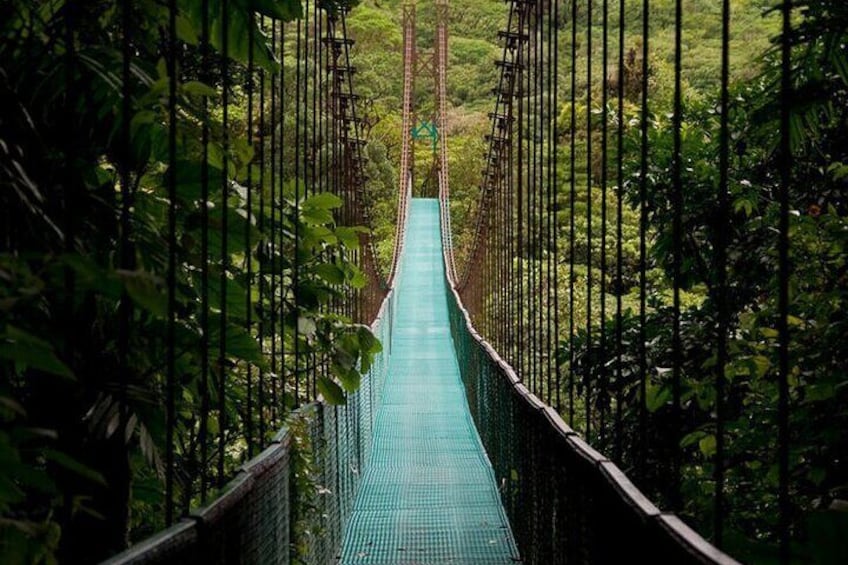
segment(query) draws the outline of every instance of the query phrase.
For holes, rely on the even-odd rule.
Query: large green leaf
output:
[[[311,196],[307,198],[302,202],[301,207],[304,210],[310,210],[319,209],[330,210],[340,208],[343,204],[342,199],[336,195],[327,192],[323,192]]]
[[[132,271],[121,270],[117,272],[120,279],[123,283],[128,295],[130,296],[134,303],[158,317],[163,317],[167,315],[167,294],[159,288],[157,279],[149,273],[140,270]]]
[[[347,392],[350,393],[354,392],[359,389],[361,382],[361,375],[357,369],[354,368],[342,373],[339,378],[342,384],[343,389]]]
[[[219,168],[208,165],[205,172],[202,163],[198,161],[181,160],[176,162],[176,191],[178,198],[186,202],[192,203],[201,199],[204,183],[210,197],[215,193],[217,187],[221,186],[223,177],[222,172]],[[204,172],[206,177],[204,182]]]
[[[330,379],[324,376],[320,376],[317,381],[316,385],[319,392],[327,403],[334,405],[342,405],[346,404],[346,398],[344,392],[339,385]]]
[[[380,342],[367,326],[360,326],[357,331],[358,341],[363,352],[371,354],[376,354],[381,352],[383,348]]]
[[[648,382],[646,385],[646,406],[649,412],[656,412],[670,400],[671,396],[671,390],[666,387]]]
[[[19,369],[31,368],[62,377],[71,379],[75,378],[72,372],[55,354],[53,348],[49,343],[30,334],[14,326],[9,325],[0,339],[0,359],[5,359],[13,362]]]
[[[339,226],[335,231],[338,240],[349,249],[354,250],[359,248],[360,244],[360,234],[366,234],[370,232],[367,228],[357,227],[353,227]]]
[[[98,472],[68,455],[62,452],[51,449],[45,450],[45,458],[50,461],[74,473],[95,483],[103,485],[107,484],[106,479]]]
[[[228,320],[232,322],[236,320],[245,320],[247,317],[247,290],[238,282],[228,277],[226,283],[226,304]],[[221,281],[219,275],[209,279],[209,296],[210,304],[216,309],[221,307]]]
[[[241,326],[230,321],[227,325],[225,343],[226,357],[248,362],[263,368],[267,368],[267,359],[262,352],[259,342]],[[209,317],[209,337],[211,350],[210,355],[213,360],[219,355],[220,339],[221,314],[217,312]]]
[[[227,39],[228,43],[227,47],[228,57],[244,64],[248,63],[250,51],[249,47],[251,18],[248,7],[248,0],[234,0],[228,3]],[[202,3],[195,0],[180,0],[180,16],[178,20],[178,32],[182,40],[194,44],[200,43],[204,17],[202,10]],[[255,65],[269,72],[276,72],[279,66],[271,53],[265,37],[258,26],[254,23],[253,44],[253,60]],[[208,0],[208,14],[210,30],[210,44],[218,53],[223,53],[223,17],[221,0]],[[265,0],[266,10],[269,4],[279,4],[270,0]]]
[[[333,263],[322,263],[317,265],[314,269],[315,274],[317,275],[330,284],[342,285],[345,281],[345,274],[343,270]]]

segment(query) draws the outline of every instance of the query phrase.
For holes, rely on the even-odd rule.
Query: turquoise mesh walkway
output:
[[[474,564],[515,563],[517,552],[498,494],[493,472],[469,413],[450,334],[439,222],[439,205],[436,199],[414,199],[411,203],[406,242],[397,289],[397,316],[392,336],[389,372],[375,425],[373,450],[344,538],[342,561],[344,565],[365,564]]]

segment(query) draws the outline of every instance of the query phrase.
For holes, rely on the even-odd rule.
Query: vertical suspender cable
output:
[[[272,128],[279,128],[277,149],[272,154],[272,160],[276,160],[278,169],[277,180],[271,184],[271,194],[276,194],[278,225],[270,235],[275,241],[278,257],[274,263],[275,267],[274,275],[278,278],[279,291],[278,308],[272,314],[279,327],[279,372],[275,377],[275,386],[280,388],[273,401],[273,408],[277,423],[284,420],[286,409],[286,352],[285,341],[287,302],[286,280],[284,271],[285,237],[284,233],[286,200],[284,189],[286,177],[285,164],[286,132],[286,101],[285,50],[286,27],[284,22],[279,21],[278,48],[279,58],[281,62],[277,96],[279,109],[278,119],[272,121]]]
[[[300,406],[300,362],[299,331],[297,319],[299,315],[298,304],[298,291],[300,266],[297,249],[301,235],[299,227],[301,188],[301,169],[300,165],[301,153],[300,135],[301,131],[301,93],[300,84],[302,79],[301,75],[302,23],[298,20],[296,28],[296,35],[295,100],[295,190],[294,194],[295,210],[294,257],[292,279],[294,301],[293,350],[294,407]]]
[[[791,517],[791,503],[789,495],[789,445],[790,441],[789,420],[790,401],[789,394],[789,356],[790,334],[788,321],[789,313],[789,279],[791,274],[789,259],[790,200],[789,187],[792,177],[793,158],[791,140],[791,117],[794,100],[792,77],[792,28],[793,0],[783,0],[782,7],[780,114],[780,136],[779,159],[780,186],[778,191],[779,211],[778,260],[778,337],[779,341],[778,394],[778,504],[779,508],[778,529],[781,563],[789,563],[791,556],[790,539]]]
[[[559,25],[560,21],[559,0],[553,0],[553,35],[549,46],[552,52],[553,86],[552,103],[550,109],[552,134],[549,142],[551,146],[552,172],[551,177],[553,181],[551,191],[553,195],[551,212],[553,216],[553,272],[554,322],[553,333],[555,348],[558,352],[560,341],[559,310],[559,267],[560,263],[559,242],[559,225],[558,220],[559,198],[558,154],[557,149],[559,133],[556,126],[556,119],[558,115],[559,77]],[[556,403],[555,407],[558,413],[562,413],[561,383],[561,364],[558,355],[555,360],[556,380]]]
[[[599,371],[598,426],[599,439],[601,448],[606,451],[606,414],[609,403],[608,397],[607,348],[607,319],[606,300],[607,270],[608,186],[608,80],[609,58],[609,0],[603,0],[602,29],[602,56],[601,147],[601,217],[600,282],[598,295],[600,302],[600,341],[599,354],[597,362]]]
[[[320,44],[321,38],[321,16],[317,0],[313,5],[313,50],[312,73],[312,177],[313,192],[321,192],[324,188],[320,181],[321,169],[318,165],[321,138],[319,117],[322,110],[319,79],[320,78],[321,56]],[[319,369],[323,364],[323,355],[320,366],[316,359],[313,363],[313,372],[311,376],[311,385],[308,391],[308,396],[310,401],[316,397],[316,381]]]
[[[550,405],[550,360],[551,356],[550,337],[550,270],[549,266],[551,245],[549,221],[550,217],[549,195],[551,190],[550,175],[550,162],[548,156],[550,142],[549,135],[549,117],[552,111],[549,106],[550,86],[548,82],[550,75],[548,66],[549,62],[546,51],[548,44],[548,30],[546,23],[550,16],[550,2],[544,2],[540,10],[540,27],[539,34],[541,67],[540,86],[540,142],[540,226],[540,279],[542,286],[539,293],[540,323],[542,327],[543,347],[540,368],[545,378],[541,391],[546,402]]]
[[[494,333],[494,342],[498,350],[502,350],[503,344],[502,339],[506,330],[504,323],[505,319],[504,310],[505,303],[503,290],[505,253],[503,252],[505,220],[503,215],[505,195],[502,180],[503,176],[499,171],[494,183],[495,211],[497,222],[494,247],[496,258],[496,281],[495,285],[496,299],[496,325]]]
[[[517,102],[517,120],[518,128],[517,135],[514,141],[517,147],[516,174],[517,185],[516,189],[517,203],[516,243],[518,247],[516,257],[518,264],[518,284],[517,309],[518,317],[517,321],[518,329],[518,368],[519,378],[523,379],[526,374],[525,361],[527,345],[526,332],[524,325],[525,316],[524,307],[524,265],[526,261],[525,244],[526,230],[524,220],[525,197],[524,166],[524,153],[523,138],[525,134],[523,98],[525,94],[523,80],[524,65],[523,52],[523,42],[519,42],[517,49],[514,68],[517,91],[513,99]],[[524,10],[522,6],[522,13],[519,17],[518,33],[523,33],[525,19],[523,15]]]
[[[265,353],[267,307],[266,307],[268,283],[268,256],[265,215],[266,144],[265,133],[266,128],[265,95],[265,70],[260,67],[259,72],[259,114],[258,137],[259,154],[258,159],[259,164],[258,177],[258,211],[257,226],[260,238],[259,247],[259,257],[258,304],[259,304],[257,333],[263,354]],[[267,433],[266,418],[266,370],[258,366],[257,400],[259,417],[258,421],[259,447],[264,447]],[[265,16],[259,16],[260,27],[265,29]]]
[[[229,173],[229,131],[229,92],[229,48],[228,41],[229,11],[228,0],[221,0],[221,63],[222,85],[222,161],[221,184],[221,245],[220,288],[219,292],[220,302],[220,312],[217,395],[218,407],[218,437],[217,484],[218,488],[223,487],[225,478],[225,443],[227,422],[226,415],[226,385],[227,363],[226,353],[228,304],[227,306],[228,267],[229,259],[228,255]]]
[[[575,298],[574,288],[575,280],[574,274],[575,258],[575,225],[576,179],[575,173],[576,163],[576,80],[577,46],[577,0],[572,0],[571,9],[571,74],[570,97],[570,191],[569,222],[569,359],[569,381],[568,385],[569,405],[569,425],[574,428],[574,402],[575,374],[574,365],[575,361],[574,344],[575,318],[574,314]]]
[[[549,373],[547,369],[549,354],[549,333],[547,327],[547,316],[544,309],[549,285],[547,284],[549,273],[547,266],[548,248],[548,207],[547,200],[548,190],[547,167],[548,163],[546,156],[547,148],[546,141],[548,132],[546,128],[548,93],[546,82],[547,74],[545,51],[547,44],[547,38],[545,24],[545,6],[548,2],[542,2],[538,9],[536,34],[539,54],[538,102],[539,110],[537,141],[539,148],[539,167],[538,171],[539,197],[538,209],[539,213],[539,254],[538,261],[539,285],[537,303],[540,328],[539,397],[547,401],[548,389],[547,380]]]
[[[267,275],[270,281],[269,298],[270,368],[270,416],[271,426],[275,428],[279,413],[278,384],[280,380],[280,375],[284,373],[284,357],[278,356],[277,345],[277,324],[278,310],[283,307],[278,302],[278,295],[281,302],[284,297],[284,282],[278,270],[279,257],[282,257],[283,249],[278,247],[278,233],[283,223],[282,213],[282,202],[277,191],[278,179],[277,167],[282,165],[278,157],[278,143],[283,146],[284,142],[278,138],[278,107],[282,105],[278,98],[278,86],[276,74],[270,76],[270,130],[271,136],[269,150],[270,154],[269,197],[269,226],[265,236],[269,250],[269,263]],[[271,19],[271,48],[274,53],[281,53],[282,49],[278,46],[277,21]],[[280,329],[279,335],[284,336],[284,328]],[[279,115],[279,121],[283,120],[283,116]],[[284,82],[282,76],[278,80]],[[282,31],[283,24],[279,23]]]
[[[302,140],[303,148],[302,177],[304,198],[311,194],[311,185],[313,181],[310,177],[310,172],[309,162],[311,154],[309,124],[309,82],[310,44],[309,40],[310,32],[310,1],[306,0],[303,11],[304,23],[303,29],[302,74],[303,133]],[[313,358],[311,353],[305,351],[304,358],[304,379],[302,393],[306,402],[308,402],[310,383],[310,376],[313,364]],[[300,81],[297,86],[302,86]]]
[[[713,541],[720,548],[723,544],[723,531],[725,515],[725,441],[724,424],[726,376],[725,374],[728,357],[727,344],[729,323],[727,285],[727,233],[729,226],[728,176],[729,166],[729,62],[730,0],[722,0],[721,92],[720,97],[720,154],[718,207],[716,237],[717,307],[718,311],[717,342],[717,357],[715,381],[716,401],[715,405],[716,435],[716,450],[713,475],[714,485],[714,508]]]
[[[75,223],[74,205],[75,187],[75,162],[77,149],[75,136],[71,135],[65,148],[65,166],[67,174],[63,184],[62,223],[64,234],[64,252],[74,253]],[[64,24],[65,60],[66,69],[65,76],[66,104],[72,108],[79,103],[79,90],[76,77],[77,55],[75,41],[76,0],[67,0],[64,9],[65,20]],[[73,346],[72,321],[74,317],[74,305],[73,300],[75,285],[75,275],[73,269],[66,267],[63,274],[63,282],[64,302],[62,306],[63,316],[67,326],[63,334],[65,354],[70,358]],[[75,125],[73,113],[68,118],[71,126]]]
[[[353,144],[351,148],[351,156],[353,160],[353,164],[351,173],[353,178],[353,196],[358,216],[355,221],[363,223],[370,229],[371,224],[367,203],[363,198],[364,184],[362,165],[363,161],[362,152],[362,146],[360,138],[359,120],[357,116],[352,75],[352,67],[350,63],[350,46],[352,42],[348,40],[348,34],[346,24],[346,11],[342,10],[341,19],[344,43],[344,66],[346,70],[345,75],[347,83],[347,90],[351,97],[350,108],[350,123],[353,127]],[[356,293],[359,299],[359,316],[358,321],[366,323],[370,321],[365,314],[365,292],[359,289]],[[368,240],[362,250],[357,252],[360,267],[367,273],[366,250],[371,244],[369,231]]]
[[[246,315],[246,331],[249,336],[253,336],[253,315],[252,306],[253,274],[251,234],[251,229],[253,221],[253,169],[255,158],[248,165],[246,179],[246,210],[244,259],[246,276],[246,293],[245,297]],[[247,141],[252,151],[254,150],[254,98],[255,60],[254,46],[256,21],[255,14],[251,9],[249,17],[248,32],[248,56],[247,75],[245,85],[247,97]],[[244,415],[245,436],[247,447],[246,458],[251,459],[254,453],[253,380],[253,364],[248,361],[245,365],[246,394]]]
[[[523,108],[523,128],[518,140],[523,156],[522,178],[524,179],[524,190],[522,196],[524,200],[524,240],[523,250],[525,271],[522,279],[523,283],[526,324],[525,332],[529,337],[525,346],[525,357],[523,371],[525,380],[533,378],[533,362],[535,345],[533,341],[533,325],[534,321],[533,310],[533,291],[531,287],[533,272],[533,180],[532,173],[533,167],[532,138],[533,134],[531,98],[533,94],[532,78],[533,70],[530,55],[530,42],[529,37],[522,54],[521,61],[524,72],[522,76],[521,97],[521,104]],[[529,2],[525,18],[528,34],[532,32],[532,24],[528,21],[530,14]],[[532,382],[527,383],[532,387]]]
[[[201,142],[202,146],[201,180],[201,284],[200,326],[201,336],[200,350],[201,358],[201,374],[200,393],[201,399],[199,431],[198,441],[200,445],[200,501],[205,504],[207,493],[208,442],[208,416],[210,407],[209,390],[209,315],[209,188],[209,102],[208,97],[203,97]],[[201,49],[201,73],[203,82],[208,82],[209,77],[208,68],[210,64],[210,25],[209,0],[202,0],[201,8],[202,16]]]
[[[122,5],[121,13],[122,43],[121,64],[122,68],[121,89],[121,129],[120,134],[123,158],[119,164],[120,192],[121,207],[119,233],[119,256],[120,268],[126,272],[134,269],[134,252],[130,239],[133,192],[131,185],[130,161],[132,152],[130,126],[132,115],[131,61],[132,57],[131,28],[131,20],[133,5],[132,0],[127,0]],[[118,348],[119,380],[118,402],[119,412],[118,441],[125,442],[128,422],[127,390],[129,385],[129,370],[128,359],[130,327],[133,314],[132,302],[126,290],[123,290],[119,304],[117,350]]]
[[[317,140],[318,124],[317,120],[319,111],[318,100],[318,74],[319,62],[320,18],[318,5],[318,1],[313,2],[312,35],[312,51],[311,70],[312,98],[311,111],[312,115],[310,147],[311,166],[310,171],[311,176],[309,184],[313,192],[317,192],[321,189],[317,179],[317,153],[318,147]]]
[[[555,87],[556,68],[554,62],[554,31],[556,24],[556,0],[549,0],[545,33],[546,44],[545,59],[545,93],[547,100],[547,111],[545,119],[546,156],[545,154],[546,196],[546,275],[546,356],[547,360],[546,373],[546,404],[559,406],[558,380],[556,378],[556,334],[554,330],[558,309],[555,304],[556,282],[556,257],[555,252],[556,214],[555,201],[557,188],[555,171],[556,149],[555,121],[557,114]]]
[[[498,111],[508,117],[505,123],[505,128],[503,134],[505,140],[501,145],[496,157],[498,161],[496,170],[503,195],[504,260],[503,298],[504,302],[503,341],[511,349],[509,357],[511,364],[515,362],[515,350],[516,338],[513,325],[516,318],[519,306],[516,302],[514,290],[516,282],[515,269],[515,259],[518,248],[515,239],[514,211],[516,198],[514,191],[515,181],[513,166],[515,118],[512,109],[514,100],[511,95],[507,98],[499,93]],[[503,81],[499,81],[503,88],[510,89]]]
[[[525,315],[527,319],[527,332],[530,337],[527,343],[527,358],[525,363],[524,374],[533,378],[533,366],[535,355],[535,347],[533,331],[534,318],[533,313],[533,291],[532,287],[533,277],[533,240],[534,230],[532,214],[534,182],[531,175],[534,156],[532,152],[532,117],[531,98],[533,94],[531,79],[532,80],[531,42],[528,40],[522,61],[525,72],[523,76],[521,103],[524,108],[525,125],[520,140],[525,149],[524,167],[521,172],[524,179],[525,214],[524,218],[526,235],[524,253],[527,272],[525,278]],[[528,22],[527,26],[528,34],[532,31],[532,25]]]
[[[528,98],[529,111],[528,118],[530,122],[528,140],[530,146],[531,158],[529,163],[530,189],[530,205],[528,209],[531,214],[531,222],[529,226],[531,233],[530,271],[531,279],[529,286],[531,326],[531,338],[532,358],[531,377],[533,381],[533,391],[538,397],[539,377],[540,345],[541,339],[538,315],[539,277],[540,227],[539,192],[540,186],[538,175],[540,167],[539,144],[539,77],[540,73],[539,58],[539,32],[538,25],[540,9],[538,1],[532,8],[533,21],[529,24],[531,53],[530,80],[530,92]]]
[[[680,510],[681,450],[679,446],[683,427],[681,404],[681,382],[682,360],[680,288],[681,284],[683,192],[681,176],[682,168],[682,151],[681,147],[682,115],[682,0],[675,0],[674,48],[674,75],[672,185],[671,201],[673,210],[672,241],[672,253],[673,257],[672,270],[673,298],[672,324],[672,427],[670,431],[673,442],[671,458],[671,475],[668,487],[668,498],[672,510],[676,511]]]
[[[617,210],[616,223],[616,320],[615,328],[616,336],[616,374],[615,425],[615,440],[613,452],[615,462],[621,462],[622,452],[624,387],[623,380],[623,306],[622,296],[624,291],[623,268],[623,222],[624,190],[623,156],[624,136],[624,101],[625,77],[624,73],[625,49],[625,0],[619,0],[617,99],[617,130],[616,165],[617,187],[616,206]]]
[[[592,262],[593,226],[592,218],[593,180],[592,160],[593,156],[592,145],[592,66],[593,62],[592,29],[593,5],[591,0],[587,0],[587,52],[586,56],[587,64],[586,103],[586,184],[585,188],[587,229],[586,258],[587,277],[586,282],[586,335],[587,351],[584,369],[584,385],[585,419],[584,435],[587,440],[591,440],[591,417],[592,397],[591,384],[593,366],[592,359],[592,296],[593,268]]]
[[[175,511],[174,498],[176,403],[175,335],[176,329],[176,258],[177,254],[176,229],[176,192],[177,180],[176,176],[177,160],[176,148],[177,140],[177,63],[176,0],[169,0],[168,45],[166,59],[169,79],[168,92],[168,168],[167,182],[168,194],[168,263],[167,272],[168,312],[166,336],[166,427],[165,480],[165,522],[167,527],[173,523]]]
[[[535,58],[537,43],[534,22],[529,20],[527,27],[530,38],[527,45],[527,64],[525,101],[526,107],[527,128],[525,132],[528,159],[526,164],[527,186],[527,216],[528,244],[527,255],[528,273],[527,296],[527,313],[530,333],[528,368],[532,389],[535,394],[536,369],[538,354],[538,343],[536,313],[535,302],[537,236],[536,215],[536,171],[537,159],[535,138],[536,134],[536,101],[537,97],[535,80],[537,73]],[[535,18],[535,5],[531,5],[532,14]]]
[[[648,102],[649,44],[649,20],[650,0],[642,0],[642,54],[641,77],[641,106],[640,127],[641,131],[640,154],[640,183],[639,192],[640,212],[639,235],[639,329],[638,333],[639,347],[639,426],[638,430],[639,444],[637,471],[640,477],[644,477],[646,466],[647,444],[647,406],[646,401],[647,379],[646,316],[647,280],[647,225],[648,221],[647,192],[649,106]]]
[[[280,219],[282,227],[285,220],[283,215],[286,199],[284,191],[285,181],[288,177],[285,169],[287,141],[286,116],[288,109],[286,94],[286,75],[285,68],[287,27],[284,22],[280,22],[279,47],[279,60],[281,61],[279,85],[279,104],[280,108],[279,129],[279,148],[276,157],[279,163],[279,184]],[[280,371],[278,379],[281,388],[280,397],[275,403],[275,410],[281,411],[280,418],[282,420],[286,411],[286,395],[289,390],[286,367],[286,344],[285,335],[286,321],[289,313],[288,292],[285,281],[283,255],[285,248],[285,235],[283,229],[278,229],[274,236],[278,237],[277,245],[280,251],[278,276],[280,277],[280,312],[273,314],[279,317],[280,331]],[[276,186],[271,189],[276,190]]]

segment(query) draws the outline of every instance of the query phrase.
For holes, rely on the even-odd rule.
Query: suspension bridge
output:
[[[156,7],[157,39],[152,44],[132,21],[141,8],[129,0],[116,13],[116,52],[98,61],[86,9],[70,0],[45,19],[60,29],[62,72],[53,77],[71,110],[102,101],[93,82],[120,93],[118,107],[102,122],[68,122],[56,200],[31,198],[57,235],[39,235],[42,247],[59,257],[110,255],[115,286],[101,291],[93,281],[108,276],[87,260],[63,259],[56,271],[57,364],[20,357],[17,366],[51,373],[91,371],[93,357],[111,371],[88,397],[84,428],[105,431],[90,442],[113,472],[90,496],[106,516],[119,516],[101,545],[67,542],[63,556],[113,564],[176,563],[504,564],[509,563],[737,563],[723,551],[728,514],[726,421],[737,407],[729,390],[731,283],[719,274],[710,295],[718,305],[714,325],[715,358],[702,360],[716,401],[704,415],[686,407],[683,370],[684,221],[680,5],[677,1],[674,109],[668,205],[672,280],[667,351],[649,354],[650,288],[648,198],[651,140],[648,2],[636,23],[644,39],[630,47],[625,39],[625,2],[571,2],[507,0],[481,180],[470,232],[459,235],[452,223],[448,85],[449,1],[436,0],[432,50],[419,49],[415,3],[402,4],[403,104],[392,256],[381,264],[368,176],[367,139],[373,118],[357,94],[346,3],[203,2],[198,8],[171,1]],[[775,536],[783,563],[790,561],[793,512],[789,493],[788,168],[777,181],[781,210],[774,247],[778,277],[774,492]],[[713,259],[720,274],[727,270],[731,139],[728,122],[730,5],[724,1],[720,20],[724,30],[716,139],[720,160]],[[159,514],[147,537],[126,548],[133,474],[127,445],[135,441],[157,471],[135,479],[162,482],[146,511]],[[710,493],[710,516],[698,518],[701,534],[681,518],[692,514],[683,486],[683,445],[698,425]],[[415,195],[416,80],[429,79],[436,114],[427,127],[437,194]],[[106,136],[104,151],[115,158],[111,193],[100,193],[76,167],[97,158],[84,136]],[[118,336],[105,354],[92,351],[77,333],[100,313],[96,293],[114,297],[114,322],[93,330]],[[10,205],[4,213],[2,252],[31,251],[28,215]],[[624,185],[638,193],[638,262],[623,266]],[[68,518],[63,535],[89,541],[100,526],[95,514]],[[640,147],[625,146],[625,96],[635,97]],[[85,223],[87,210],[107,202],[113,211],[105,227]],[[100,229],[116,246],[108,251],[83,243]],[[162,353],[154,365],[139,366],[134,352],[145,349]],[[635,317],[621,302],[627,283],[636,288]],[[778,144],[789,164],[788,116]],[[598,197],[578,195],[580,183],[596,184]],[[587,348],[562,347],[563,336],[579,337]],[[578,102],[603,109],[579,120]],[[638,175],[626,179],[625,159],[638,163]],[[145,53],[160,63],[156,71],[140,62]],[[587,271],[576,275],[575,258],[583,254]],[[640,48],[642,69],[626,61]],[[569,124],[557,123],[566,98]],[[654,370],[669,378],[661,393]],[[578,101],[578,80],[589,86]],[[624,92],[635,75],[638,90]]]

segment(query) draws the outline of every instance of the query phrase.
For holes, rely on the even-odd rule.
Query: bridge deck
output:
[[[390,366],[382,403],[377,415],[372,455],[346,531],[342,557],[342,564],[476,564],[513,563],[518,554],[499,498],[494,475],[470,415],[460,378],[454,346],[450,335],[439,223],[439,205],[436,199],[416,199],[411,202],[405,250],[397,288],[398,312],[393,332]]]

